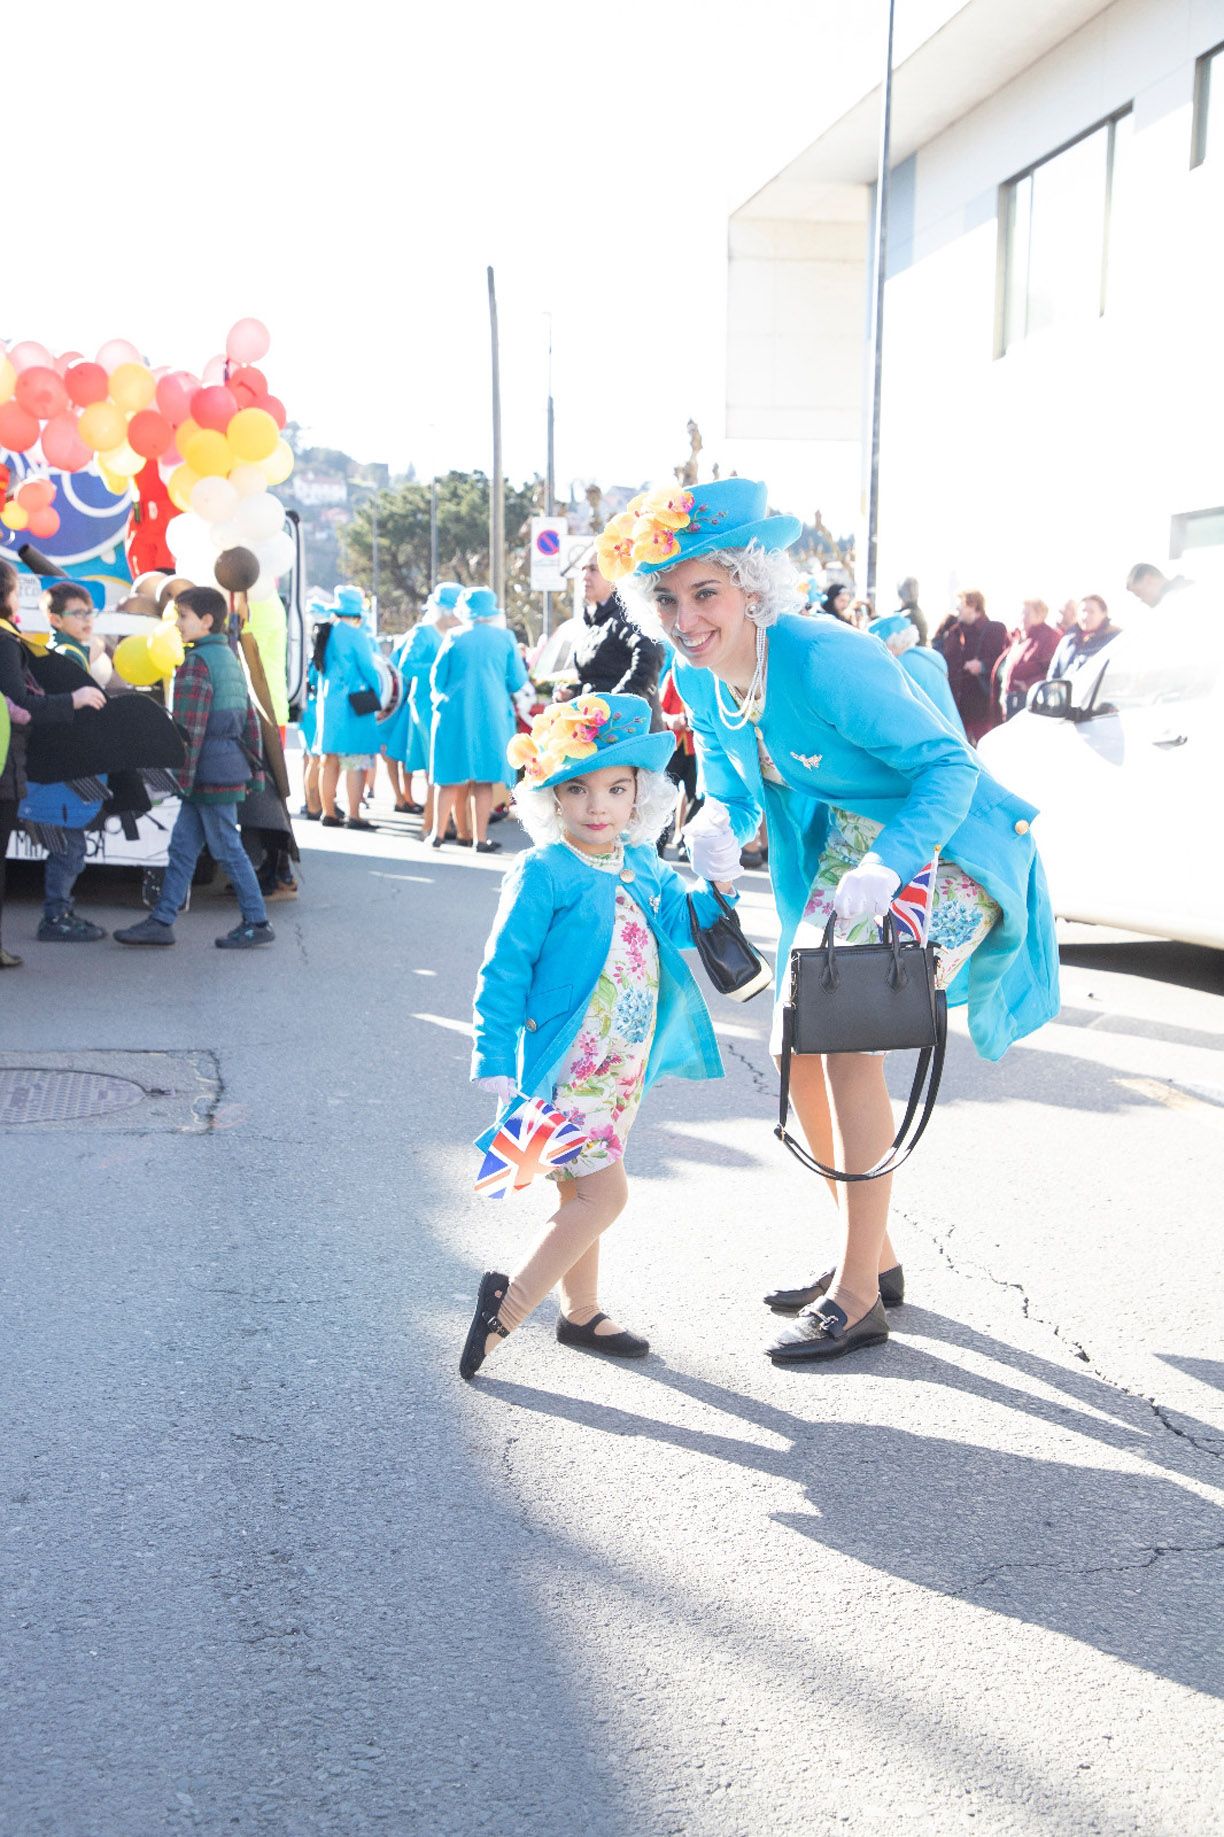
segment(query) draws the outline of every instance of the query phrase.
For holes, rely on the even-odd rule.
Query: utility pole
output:
[[[505,606],[505,571],[504,484],[502,455],[499,346],[494,271],[490,264],[487,269],[491,339],[492,381],[493,470],[490,499],[490,562],[493,589],[499,608]]]
[[[430,514],[429,537],[430,564],[429,568],[431,593],[437,584],[438,570],[438,507],[437,480],[435,475],[430,482]]]
[[[551,518],[555,515],[554,404],[552,381],[552,313],[548,317],[548,373],[546,487],[545,515]],[[547,639],[551,631],[551,620],[552,594],[546,591],[542,596],[543,607],[542,618],[542,636]]]
[[[370,508],[372,527],[372,584],[373,606],[373,625],[375,638],[380,634],[380,563],[378,509],[377,496],[370,498]]]
[[[883,322],[887,249],[891,151],[891,122],[895,0],[887,0],[887,40],[877,178],[874,252],[875,280],[872,322],[873,382],[865,596],[875,607],[879,502],[879,469]]]

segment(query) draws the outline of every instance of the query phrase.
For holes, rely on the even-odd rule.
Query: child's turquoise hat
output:
[[[550,704],[535,718],[528,733],[514,736],[506,753],[512,766],[523,768],[527,787],[542,790],[606,767],[622,766],[662,772],[675,752],[675,737],[670,731],[650,732],[651,708],[643,698],[632,694],[585,694],[570,701]]]

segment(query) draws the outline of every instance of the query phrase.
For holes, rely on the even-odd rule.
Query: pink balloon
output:
[[[202,380],[205,385],[222,385],[226,380],[227,361],[225,355],[216,355],[209,360],[204,369]]]
[[[245,364],[258,362],[270,349],[271,337],[266,327],[259,319],[245,318],[240,320],[231,328],[226,341],[227,354],[235,362]]]
[[[74,472],[82,469],[92,460],[92,452],[79,438],[76,415],[65,413],[47,422],[42,431],[41,442],[44,456],[49,466],[61,471]]]
[[[207,385],[196,391],[191,400],[191,417],[199,427],[224,432],[233,416],[238,412],[238,402],[228,388],[222,385]]]
[[[156,396],[157,407],[171,426],[176,428],[189,416],[192,393],[191,380],[181,372],[174,372],[161,378],[157,383]]]
[[[54,361],[50,352],[45,346],[35,341],[25,340],[9,348],[7,355],[15,370],[19,373],[33,366],[54,367]]]
[[[46,420],[68,411],[69,396],[63,379],[52,366],[31,365],[18,375],[15,388],[15,399],[30,413],[40,420]]]
[[[106,342],[98,351],[96,361],[109,373],[122,364],[131,363],[142,364],[143,360],[140,353],[131,342],[123,339],[113,339]]]
[[[75,350],[65,352],[55,359],[54,366],[61,376],[65,375],[68,368],[83,359],[83,353]]]
[[[48,538],[56,534],[60,527],[60,515],[54,508],[47,507],[35,511],[30,514],[27,527],[30,535],[39,538]]]

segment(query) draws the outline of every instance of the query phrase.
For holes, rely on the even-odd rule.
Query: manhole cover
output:
[[[26,1123],[71,1121],[125,1109],[141,1101],[147,1094],[143,1086],[127,1079],[91,1072],[54,1069],[0,1068],[0,1125]]]

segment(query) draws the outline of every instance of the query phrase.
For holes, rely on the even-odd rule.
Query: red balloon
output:
[[[231,372],[227,386],[234,395],[240,408],[265,405],[268,394],[266,375],[254,365],[239,366]]]
[[[55,497],[55,484],[47,478],[32,478],[25,481],[19,488],[16,495],[18,503],[29,512],[51,507]]]
[[[70,399],[77,407],[84,407],[107,399],[109,385],[108,374],[100,364],[89,362],[73,364],[67,371],[63,380]]]
[[[238,412],[238,403],[228,387],[221,385],[210,385],[201,388],[192,396],[190,405],[191,417],[199,427],[224,433],[234,415]]]
[[[274,419],[278,427],[283,430],[286,424],[287,416],[283,403],[276,397],[270,395],[260,404]]]
[[[168,420],[154,409],[145,409],[136,413],[129,422],[127,434],[128,442],[136,453],[148,459],[157,459],[165,454],[173,442],[173,430]]]
[[[39,436],[39,421],[23,407],[14,398],[0,405],[0,446],[14,452],[24,452],[34,445]]]
[[[190,416],[193,390],[182,372],[174,372],[159,379],[156,390],[157,407],[172,428],[176,428]]]
[[[53,368],[35,365],[24,370],[16,377],[15,398],[22,407],[39,420],[46,420],[67,410],[69,399],[62,379]]]
[[[44,507],[30,513],[27,529],[30,535],[37,538],[48,538],[56,534],[60,527],[60,516],[54,508]]]
[[[41,442],[44,456],[48,464],[59,471],[74,472],[83,469],[92,459],[91,451],[79,438],[75,414],[65,413],[47,422],[42,431]]]

